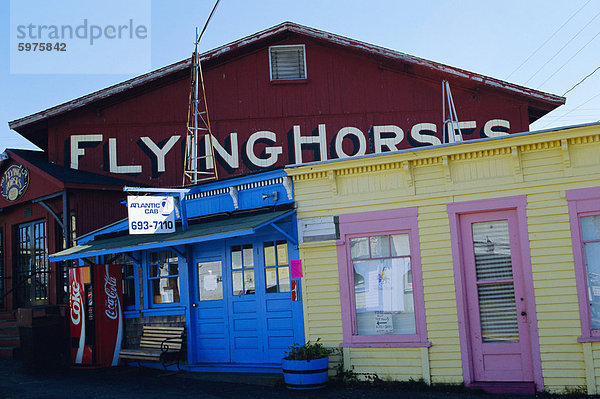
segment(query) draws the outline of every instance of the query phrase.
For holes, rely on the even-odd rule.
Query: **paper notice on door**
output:
[[[217,276],[215,275],[205,275],[203,279],[204,289],[206,291],[215,291],[217,288]]]
[[[592,286],[593,297],[594,296],[600,296],[600,286]]]

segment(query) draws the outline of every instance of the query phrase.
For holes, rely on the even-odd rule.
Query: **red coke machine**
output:
[[[70,307],[71,362],[73,367],[106,367],[118,365],[123,335],[122,296],[122,265],[114,265],[96,265],[73,268],[69,269]]]

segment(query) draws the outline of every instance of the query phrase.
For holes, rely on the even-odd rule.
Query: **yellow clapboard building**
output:
[[[360,375],[377,374],[380,378],[396,380],[421,379],[429,383],[461,383],[498,392],[562,391],[583,389],[592,394],[600,392],[600,125],[594,124],[541,132],[531,132],[501,137],[288,167],[286,171],[293,180],[297,209],[303,277],[302,289],[306,340],[320,340],[340,350],[330,366],[337,364]]]

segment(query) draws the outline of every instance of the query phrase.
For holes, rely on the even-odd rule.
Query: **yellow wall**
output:
[[[552,132],[523,135],[416,151],[288,168],[287,172],[293,179],[299,220],[350,213],[418,206],[418,219],[428,340],[433,344],[430,348],[345,348],[344,367],[393,379],[423,378],[432,382],[463,382],[449,223],[446,208],[447,203],[521,195],[527,195],[527,217],[544,384],[549,391],[586,387],[590,393],[600,392],[600,343],[582,344],[576,340],[581,335],[569,220],[565,191],[569,189],[600,186],[600,125]],[[306,338],[313,340],[319,337],[330,346],[338,347],[342,340],[338,271],[335,241],[302,243],[300,247],[304,270],[303,288]]]

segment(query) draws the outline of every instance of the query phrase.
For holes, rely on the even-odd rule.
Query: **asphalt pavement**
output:
[[[281,375],[273,374],[196,373],[188,372],[172,373],[154,369],[122,366],[103,369],[85,370],[46,367],[43,371],[34,372],[25,367],[18,360],[0,360],[0,399],[18,399],[41,398],[45,399],[142,398],[146,399],[157,398],[194,398],[198,399],[231,398],[239,399],[244,398],[349,398],[364,399],[368,398],[449,399],[461,398],[492,399],[508,398],[508,395],[493,395],[456,389],[431,389],[398,385],[392,386],[386,384],[353,386],[331,381],[327,388],[313,391],[292,391],[285,388]],[[533,398],[525,396],[509,396],[513,398]],[[549,396],[554,399],[559,396]]]

